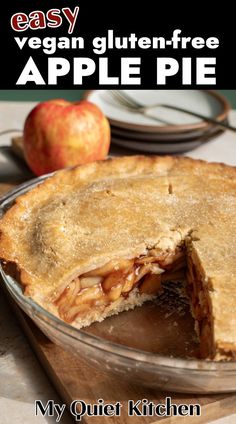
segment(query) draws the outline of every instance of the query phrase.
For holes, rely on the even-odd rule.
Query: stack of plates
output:
[[[125,148],[140,151],[152,153],[177,153],[189,151],[203,143],[221,134],[222,130],[208,122],[182,112],[171,110],[161,106],[149,109],[149,113],[159,120],[151,120],[148,116],[124,108],[115,98],[110,90],[94,90],[86,92],[85,97],[88,100],[98,105],[109,119],[111,125],[112,143]],[[230,107],[227,101],[224,97],[213,91],[195,90],[124,90],[122,91],[143,105],[164,104],[181,107],[188,110],[216,119],[220,122],[227,122],[227,119]]]

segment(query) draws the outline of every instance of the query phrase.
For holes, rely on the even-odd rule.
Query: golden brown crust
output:
[[[20,275],[21,282],[26,288],[25,292],[41,304],[55,311],[52,306],[48,306],[55,290],[78,275],[103,265],[114,257],[128,258],[139,256],[148,248],[155,246],[165,251],[173,249],[190,237],[189,250],[193,249],[205,273],[205,282],[211,300],[214,323],[215,345],[236,346],[236,291],[234,287],[236,280],[236,244],[234,235],[236,230],[236,169],[229,166],[181,157],[159,157],[132,156],[96,162],[69,170],[61,171],[29,192],[18,198],[15,204],[6,213],[0,222],[0,257],[7,262],[15,263]]]

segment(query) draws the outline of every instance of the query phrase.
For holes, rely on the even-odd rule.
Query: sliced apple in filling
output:
[[[161,253],[155,249],[149,250],[147,255],[142,255],[132,259],[115,259],[110,261],[103,266],[80,275],[66,286],[61,292],[57,294],[54,304],[57,306],[60,317],[70,323],[78,317],[82,318],[88,314],[91,309],[101,311],[109,307],[109,312],[114,305],[114,313],[118,301],[126,300],[135,289],[138,296],[145,300],[157,295],[163,287],[161,285],[163,281],[183,280],[184,276],[186,262],[184,252],[182,247],[178,247],[172,252],[167,252]]]
[[[76,320],[80,320],[82,326],[89,324],[121,311],[132,308],[137,305],[141,305],[144,301],[154,299],[162,290],[162,283],[187,280],[187,293],[189,297],[192,314],[195,320],[195,329],[200,341],[200,358],[213,358],[215,353],[211,304],[209,293],[209,288],[204,281],[204,276],[201,272],[201,267],[193,253],[189,253],[185,246],[179,246],[174,251],[162,252],[155,249],[148,250],[147,254],[131,259],[112,259],[103,266],[80,275],[60,290],[54,299],[54,303],[58,310],[59,317],[70,323]]]

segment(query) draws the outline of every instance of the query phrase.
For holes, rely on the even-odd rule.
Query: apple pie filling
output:
[[[192,312],[193,317],[195,320],[195,330],[199,339],[200,345],[200,350],[199,354],[200,358],[214,357],[214,353],[213,351],[214,347],[213,338],[213,326],[211,308],[211,304],[210,300],[209,291],[203,277],[200,272],[200,268],[195,265],[193,259],[189,257],[188,259],[187,274],[187,291],[190,301]]]
[[[54,303],[58,307],[58,312],[61,318],[68,322],[72,322],[77,316],[85,316],[91,308],[103,309],[112,303],[118,301],[122,298],[127,298],[132,290],[137,289],[140,295],[144,294],[154,296],[160,292],[162,282],[167,281],[179,281],[183,280],[186,266],[186,259],[182,247],[177,247],[174,252],[161,253],[155,249],[149,250],[147,255],[143,255],[134,259],[118,259],[112,260],[103,266],[83,274],[79,276],[72,281],[57,294]]]

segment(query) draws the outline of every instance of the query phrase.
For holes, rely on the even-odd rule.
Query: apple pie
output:
[[[187,158],[131,156],[92,163],[72,169],[60,171],[32,190],[18,198],[15,203],[5,214],[0,222],[0,255],[6,271],[17,279],[23,287],[26,295],[63,320],[79,328],[134,307],[154,298],[161,292],[163,282],[187,280],[186,290],[189,297],[197,334],[199,338],[201,357],[215,359],[236,359],[236,169],[222,164],[211,163]]]

